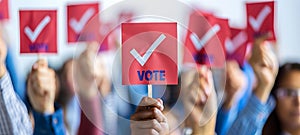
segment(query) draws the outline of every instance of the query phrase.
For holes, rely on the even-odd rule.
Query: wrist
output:
[[[48,105],[39,107],[35,105],[33,105],[33,109],[37,112],[45,114],[52,114],[56,111],[55,110],[54,104],[52,105]]]
[[[270,94],[271,88],[272,87],[257,87],[254,91],[254,93],[261,102],[264,103],[268,100]]]
[[[227,97],[223,104],[223,108],[226,110],[228,110],[232,107],[235,102],[235,97],[229,97],[231,98]]]
[[[206,124],[202,125],[201,125],[193,120],[188,118],[187,119],[185,123],[184,134],[185,135],[197,135],[201,134],[208,135],[213,135],[215,134],[214,129],[215,129],[216,117],[212,117]]]
[[[78,90],[78,94],[81,98],[85,98],[89,99],[97,96],[98,91],[97,84],[93,83],[90,84],[86,85],[85,84],[82,88],[82,86],[78,87],[79,88]]]
[[[3,62],[0,66],[0,78],[1,78],[5,75],[6,71],[6,67],[4,63]]]

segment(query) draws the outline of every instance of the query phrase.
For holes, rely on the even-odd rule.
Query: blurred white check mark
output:
[[[89,8],[89,9],[85,11],[85,12],[79,21],[78,21],[74,18],[70,19],[70,23],[69,24],[71,27],[77,34],[80,33],[86,24],[93,15],[95,12],[94,8]]]
[[[45,27],[50,21],[51,20],[49,16],[46,16],[38,25],[33,32],[27,25],[24,30],[25,33],[31,41],[32,42],[34,42],[40,34]]]
[[[133,48],[130,52],[139,63],[141,66],[145,66],[144,65],[148,60],[154,51],[161,43],[166,37],[164,34],[161,34],[153,43],[143,56],[142,56],[134,49]]]
[[[247,41],[247,34],[243,31],[239,32],[233,39],[227,38],[225,41],[225,46],[227,53],[231,54],[237,50],[241,45]]]
[[[215,25],[205,33],[205,34],[200,40],[198,37],[195,33],[192,33],[190,36],[191,41],[192,41],[197,51],[200,51],[204,46],[214,35],[220,31],[220,26],[216,24],[217,25]]]
[[[271,12],[271,8],[269,6],[265,6],[258,15],[256,19],[252,16],[249,17],[249,22],[255,32],[258,32],[262,24],[267,17]]]

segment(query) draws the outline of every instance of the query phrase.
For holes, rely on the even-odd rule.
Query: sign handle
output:
[[[150,84],[148,84],[148,97],[152,98],[152,85]]]
[[[37,55],[38,56],[38,60],[41,59],[41,56],[39,52]]]

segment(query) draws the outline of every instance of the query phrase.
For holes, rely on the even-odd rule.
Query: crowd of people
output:
[[[14,65],[7,66],[7,56],[9,52],[5,42],[0,33],[0,135],[26,135],[30,134],[41,135],[89,134],[94,135],[114,134],[153,135],[159,134],[164,135],[169,134],[176,135],[180,134],[227,135],[254,135],[258,134],[269,135],[300,135],[300,82],[300,63],[287,63],[279,67],[278,61],[273,43],[266,40],[268,35],[262,35],[256,38],[252,45],[252,53],[242,66],[235,60],[226,61],[225,73],[226,77],[223,100],[219,105],[216,91],[218,84],[214,75],[215,69],[202,65],[195,68],[184,68],[180,73],[178,86],[167,86],[161,98],[155,98],[147,97],[147,86],[142,85],[122,86],[114,86],[109,70],[103,61],[106,56],[98,56],[98,42],[91,42],[83,52],[78,57],[67,60],[61,68],[56,71],[50,67],[46,59],[39,59],[34,63],[26,81],[26,97],[23,101],[16,92],[17,87],[13,83],[11,77],[18,76],[10,69]],[[156,90],[165,89],[160,86],[154,86]],[[114,67],[113,70],[121,68]],[[117,73],[121,71],[112,71]]]

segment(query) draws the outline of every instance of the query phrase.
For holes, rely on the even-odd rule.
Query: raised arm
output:
[[[11,79],[6,69],[5,65],[5,61],[7,50],[6,46],[4,42],[1,37],[1,30],[0,32],[0,133],[3,134],[32,134],[32,125],[29,118],[28,113],[28,112],[25,105],[15,92],[12,85]]]

